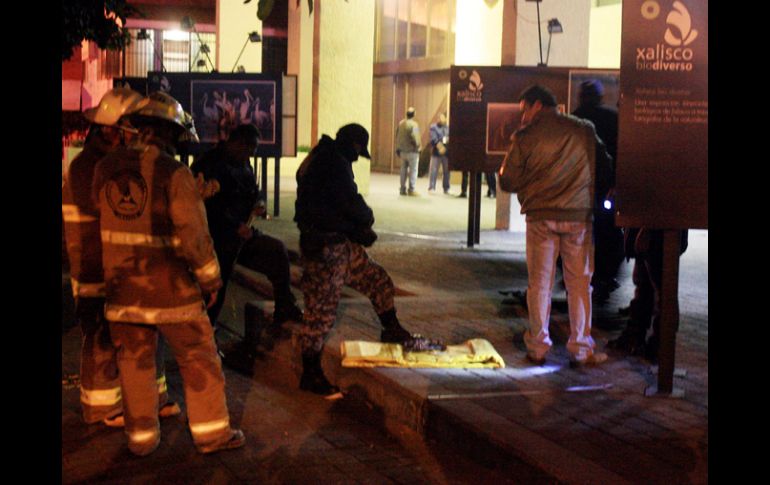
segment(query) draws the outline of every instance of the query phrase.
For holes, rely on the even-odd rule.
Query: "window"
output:
[[[449,46],[454,37],[449,34],[451,21],[449,0],[377,0],[376,9],[376,34],[375,57],[376,62],[385,62],[421,58],[446,56],[450,51]]]
[[[396,2],[390,1],[383,2],[381,0],[378,4],[378,20],[377,24],[378,36],[378,40],[376,48],[375,59],[380,62],[385,62],[395,60],[396,18]]]
[[[162,31],[162,54],[163,64],[168,72],[188,72],[190,69],[190,61],[189,57],[190,49],[190,34],[186,32],[171,30]]]
[[[191,37],[191,56],[192,58],[190,70],[193,72],[210,72],[216,68],[215,46],[216,42],[216,34],[212,33],[198,33],[198,35],[193,34]]]
[[[409,0],[398,0],[398,6],[396,28],[397,58],[400,59],[407,59],[407,45],[409,33],[409,11],[408,13]]]
[[[428,15],[428,0],[411,0],[410,25],[410,34],[409,38],[410,52],[409,57],[412,58],[426,57],[427,51]]]
[[[207,32],[193,33],[169,30],[164,31],[151,29],[129,29],[131,36],[131,44],[125,49],[125,77],[145,77],[148,71],[163,70],[170,72],[209,72],[216,67],[216,34]],[[161,39],[160,43],[155,41]]]
[[[154,63],[154,56],[155,46],[154,42],[155,36],[155,31],[150,29],[129,29],[131,37],[131,44],[126,48],[125,55],[125,76],[130,77],[145,77],[148,71],[155,70]]]
[[[430,3],[430,22],[429,53],[430,56],[441,56],[447,53],[448,48],[447,44],[448,40],[447,32],[449,28],[449,9],[448,0],[432,0]]]

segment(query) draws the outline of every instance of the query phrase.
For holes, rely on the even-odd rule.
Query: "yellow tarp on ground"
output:
[[[448,345],[445,351],[404,352],[401,344],[363,341],[343,341],[341,345],[342,367],[412,367],[435,368],[505,368],[505,363],[489,341],[482,339],[472,339],[458,345]]]

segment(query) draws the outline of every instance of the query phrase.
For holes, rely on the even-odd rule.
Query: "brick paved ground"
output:
[[[675,378],[675,386],[686,390],[684,399],[646,398],[642,392],[657,379],[643,360],[612,351],[608,363],[595,369],[570,370],[564,344],[568,335],[567,317],[557,304],[552,319],[555,346],[544,368],[527,365],[519,336],[526,326],[526,313],[520,308],[503,304],[498,290],[526,288],[526,272],[523,233],[493,231],[494,200],[483,199],[481,244],[471,250],[465,247],[466,200],[441,195],[406,198],[397,196],[397,177],[374,175],[368,200],[375,210],[380,238],[369,253],[387,269],[404,296],[396,298],[399,316],[408,328],[453,343],[479,336],[490,340],[508,364],[500,370],[339,369],[339,342],[344,339],[376,339],[379,333],[375,315],[366,301],[350,290],[340,306],[338,324],[327,345],[324,365],[351,396],[333,406],[297,391],[290,344],[276,348],[260,365],[262,379],[249,379],[228,371],[228,394],[234,417],[252,438],[248,449],[212,457],[197,457],[180,420],[164,424],[164,446],[146,461],[130,458],[119,433],[81,428],[76,419],[76,392],[63,388],[63,473],[69,484],[89,478],[118,479],[129,472],[157,476],[172,463],[182,462],[199,483],[226,483],[230,481],[295,483],[311,476],[328,476],[330,481],[425,481],[425,469],[432,470],[430,482],[466,483],[463,463],[495,482],[495,472],[521,484],[543,480],[540,470],[559,481],[581,483],[706,483],[708,479],[708,231],[691,231],[689,251],[682,257],[680,275],[681,326],[677,338],[677,367],[687,375]],[[282,197],[280,217],[264,224],[265,229],[296,249],[297,233],[291,222],[293,199],[289,191]],[[613,319],[631,296],[630,265],[623,265],[621,276],[622,286],[605,306],[594,309],[597,320]],[[241,324],[243,303],[256,295],[234,284],[222,318],[236,330]],[[430,447],[434,440],[454,443],[462,458],[447,458]],[[353,415],[371,420],[371,426],[352,431],[343,430]],[[594,334],[600,346],[618,333],[595,328]],[[74,353],[77,342],[71,338],[63,340],[63,355]],[[310,473],[292,475],[299,466],[310,464]],[[99,455],[87,450],[99,443]],[[380,432],[383,427],[391,432],[389,439]],[[378,468],[369,458],[386,463]],[[290,191],[290,179],[281,184]]]

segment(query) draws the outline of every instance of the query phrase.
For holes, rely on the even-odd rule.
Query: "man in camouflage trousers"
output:
[[[412,349],[424,349],[436,344],[416,335],[412,335],[401,326],[397,318],[394,303],[395,287],[387,272],[369,257],[364,248],[373,245],[378,235],[371,229],[374,222],[373,212],[358,192],[351,165],[360,156],[371,158],[367,148],[369,137],[368,131],[359,124],[348,124],[339,129],[335,140],[325,134],[302,163],[297,172],[297,195],[295,217],[300,233],[300,245],[304,270],[302,284],[305,306],[302,331],[300,337],[303,366],[300,388],[329,398],[340,391],[325,378],[321,365],[321,356],[325,340],[335,322],[338,304],[343,286],[348,285],[370,299],[382,325],[381,341],[401,344]]]

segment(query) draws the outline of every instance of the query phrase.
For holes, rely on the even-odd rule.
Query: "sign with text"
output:
[[[201,140],[200,144],[193,145],[192,154],[212,148],[218,141],[226,139],[233,128],[240,124],[254,124],[260,130],[261,136],[258,157],[279,157],[282,153],[282,76],[269,74],[221,73],[185,73],[149,72],[147,79],[147,92],[163,91],[168,93],[179,101],[185,110],[193,115],[196,129]]]
[[[519,126],[521,115],[518,98],[522,91],[532,84],[539,84],[551,90],[556,97],[559,111],[566,112],[570,103],[571,82],[592,78],[599,79],[607,84],[606,78],[611,78],[617,85],[617,71],[564,68],[497,66],[451,66],[450,109],[449,164],[451,170],[490,172],[498,170],[510,146],[510,137]]]
[[[662,228],[708,228],[708,3],[704,0],[624,0],[623,7],[620,88],[619,131],[617,173],[616,223],[621,226]]]

